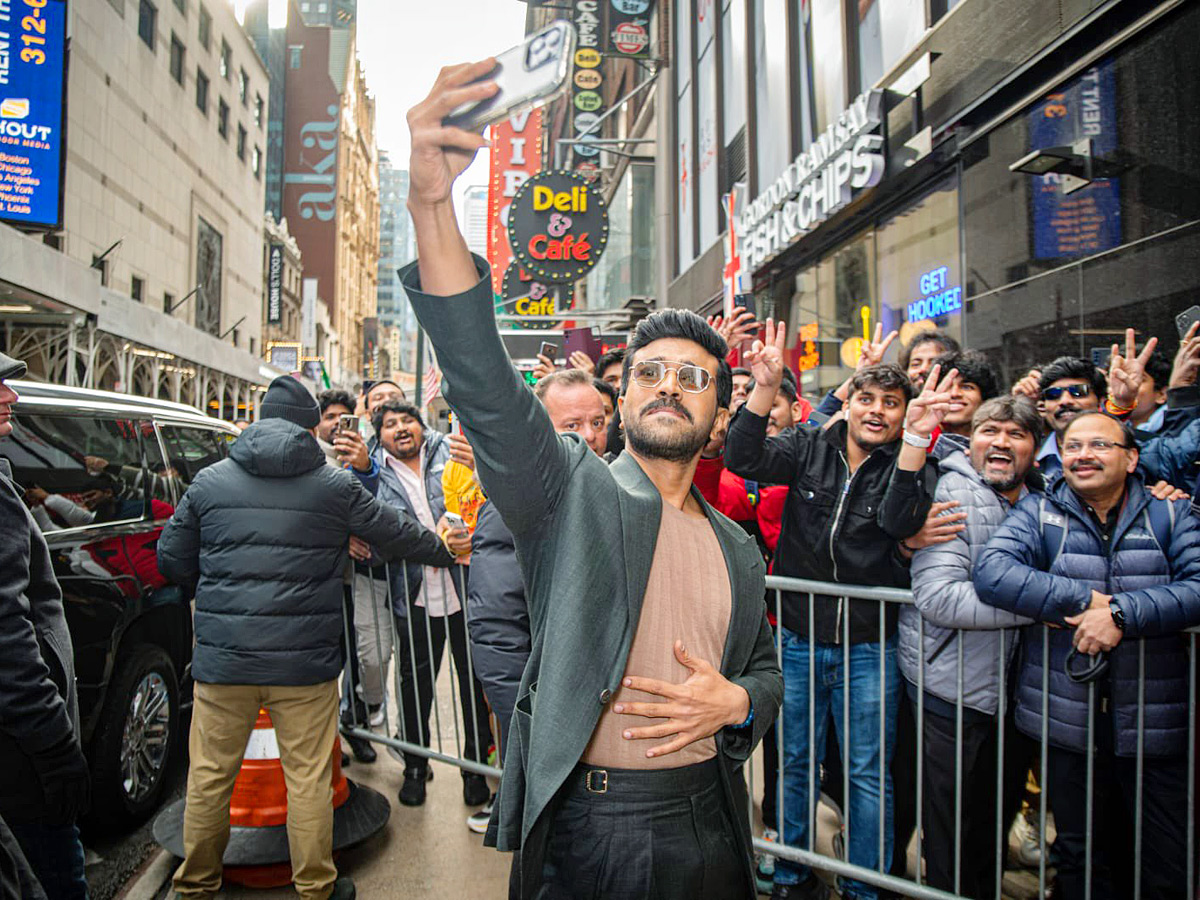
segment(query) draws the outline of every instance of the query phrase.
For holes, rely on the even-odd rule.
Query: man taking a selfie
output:
[[[755,894],[743,766],[778,710],[783,689],[763,602],[763,564],[752,537],[706,504],[692,485],[694,469],[719,415],[726,416],[732,387],[725,342],[698,315],[665,309],[642,321],[629,343],[623,365],[621,406],[627,449],[609,468],[577,434],[557,434],[548,415],[515,372],[496,329],[489,271],[469,253],[455,218],[450,188],[484,142],[478,134],[443,126],[443,118],[459,105],[492,96],[495,83],[469,84],[493,70],[494,60],[444,69],[428,98],[408,113],[412,142],[410,205],[420,260],[401,272],[405,289],[434,347],[444,375],[444,394],[473,446],[482,486],[512,532],[526,581],[533,642],[510,724],[505,770],[486,842],[517,852],[510,889],[512,897],[745,898]]]

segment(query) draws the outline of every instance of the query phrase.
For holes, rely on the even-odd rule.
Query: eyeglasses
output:
[[[1131,445],[1104,439],[1092,439],[1085,443],[1094,453],[1106,454],[1115,448],[1131,449]],[[1062,456],[1069,456],[1077,455],[1082,452],[1085,442],[1078,440],[1069,440],[1062,446]]]
[[[692,393],[702,393],[707,390],[712,380],[711,374],[705,369],[699,366],[689,364],[651,360],[640,362],[634,365],[632,371],[633,380],[640,386],[649,389],[657,387],[665,378],[668,370],[675,370],[677,385],[684,391]]]
[[[1065,391],[1072,397],[1078,399],[1091,395],[1091,386],[1087,384],[1072,384],[1072,385],[1052,387],[1045,389],[1042,393],[1042,397],[1047,400],[1057,401]]]

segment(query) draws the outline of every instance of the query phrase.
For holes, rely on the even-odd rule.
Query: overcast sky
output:
[[[358,0],[358,50],[370,91],[376,99],[376,131],[378,148],[388,151],[395,166],[408,168],[409,134],[405,118],[407,110],[426,96],[442,65],[475,60],[499,53],[523,40],[526,4],[517,0]],[[470,184],[487,184],[488,175],[488,155],[482,151],[459,183],[459,190]]]

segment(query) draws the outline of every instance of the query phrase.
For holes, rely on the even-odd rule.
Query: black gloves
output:
[[[41,818],[45,824],[58,825],[74,824],[89,809],[91,779],[87,763],[79,743],[75,736],[71,735],[49,748],[33,756],[32,761],[41,784],[44,798],[44,809]]]

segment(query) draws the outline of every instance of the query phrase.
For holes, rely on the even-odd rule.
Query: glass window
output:
[[[811,0],[805,6],[810,12],[808,45],[813,76],[812,89],[814,101],[815,123],[814,135],[823,132],[846,107],[848,102],[843,47],[843,35],[842,0]]]
[[[865,91],[873,86],[919,41],[925,30],[925,0],[858,0],[856,20],[858,39],[860,74],[860,90]]]
[[[302,64],[302,55],[303,45],[294,45],[289,47],[289,65],[290,69],[295,70],[300,69]]]
[[[712,25],[712,0],[707,0],[708,14],[697,30],[697,38],[706,41],[699,48],[697,68],[697,85],[698,123],[697,135],[699,160],[698,165],[699,220],[700,253],[706,251],[718,237],[719,208],[718,185],[716,51]]]
[[[138,34],[143,43],[153,51],[155,47],[157,16],[157,8],[148,0],[140,0],[139,9]]]
[[[252,170],[255,177],[260,179],[262,174],[262,151],[256,144],[252,151]]]
[[[171,36],[170,51],[169,70],[172,78],[179,84],[183,85],[185,53],[185,47],[179,39],[177,35],[173,32]]]
[[[11,463],[15,480],[26,489],[26,499],[44,532],[143,519],[147,513],[146,457],[155,439],[151,422],[132,419],[22,414],[13,419],[13,433],[0,447],[0,455]]]
[[[221,45],[219,64],[219,74],[222,79],[227,80],[231,79],[231,48],[227,41],[223,37]]]
[[[756,137],[757,191],[761,192],[779,177],[791,160],[788,95],[787,5],[776,0],[754,0],[756,121]]]
[[[654,232],[655,209],[654,184],[654,169],[652,164],[635,162],[630,165],[616,189],[609,205],[609,236],[605,252],[587,278],[588,308],[621,308],[630,297],[648,297],[654,295],[656,263]],[[390,292],[380,291],[380,297],[391,296]]]
[[[254,113],[254,120],[259,129],[263,128],[264,114],[264,99],[260,94],[256,94],[255,98]]]
[[[238,88],[239,98],[243,106],[247,106],[248,94],[249,76],[243,68],[239,70]]]
[[[676,98],[676,174],[678,241],[678,272],[687,267],[695,257],[693,212],[694,208],[695,175],[693,161],[694,143],[691,90],[692,26],[690,2],[674,3],[677,64],[673,66]]]
[[[180,494],[187,489],[201,470],[227,456],[230,436],[210,429],[166,424],[161,426],[163,443],[166,448],[168,469],[171,475],[178,480]]]
[[[182,13],[186,15],[186,0],[173,0],[174,4],[178,10]]]
[[[145,280],[135,275],[131,277],[131,290],[130,295],[133,300],[137,302],[144,302]]]
[[[202,70],[197,69],[196,84],[196,106],[206,117],[208,114],[209,79]]]
[[[724,65],[723,87],[724,95],[724,141],[728,145],[737,133],[746,123],[746,26],[745,6],[743,1],[723,0],[722,25]]]
[[[218,131],[221,137],[227,139],[229,130],[229,120],[230,108],[227,102],[222,98],[218,98]]]
[[[245,161],[246,157],[246,149],[248,133],[244,126],[239,123],[237,131],[237,138],[236,147],[237,155],[240,160]]]
[[[207,51],[211,49],[212,16],[202,2],[199,7],[198,26],[198,36],[201,46]]]
[[[196,310],[195,327],[214,335],[220,334],[220,322],[222,295],[223,236],[202,217],[198,217],[196,270],[199,289],[195,298]]]

